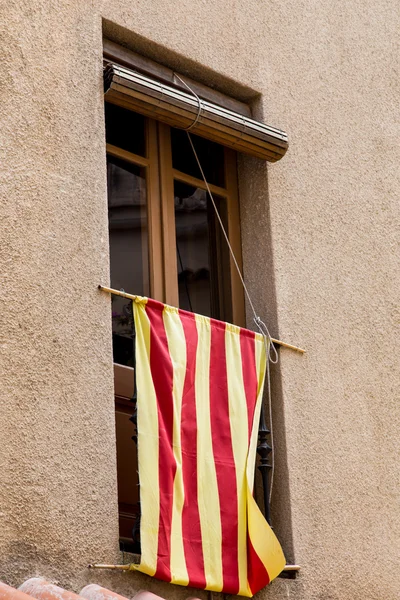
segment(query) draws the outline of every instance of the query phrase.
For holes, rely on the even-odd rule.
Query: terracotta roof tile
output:
[[[81,590],[80,595],[87,600],[128,600],[127,598],[107,589],[95,584],[89,584]]]
[[[75,593],[68,591],[41,578],[31,578],[23,583],[19,588],[19,589],[37,600],[80,600],[80,597]]]
[[[153,593],[146,590],[141,590],[134,596],[134,600],[160,600],[159,596]]]
[[[1,582],[0,583],[0,600],[33,600],[30,596],[21,591],[7,585]]]
[[[91,584],[84,587],[81,591],[79,595],[64,589],[41,578],[32,578],[27,580],[17,589],[0,582],[0,600],[128,600],[128,599],[112,591],[95,584]],[[163,600],[165,599],[146,590],[140,590],[131,600]],[[199,600],[191,597],[189,600]]]

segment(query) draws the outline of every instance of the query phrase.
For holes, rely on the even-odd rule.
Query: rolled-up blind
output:
[[[193,94],[173,87],[140,73],[110,62],[104,69],[105,96],[107,100],[168,124],[180,128],[187,128],[193,126],[190,130],[198,135],[239,151],[272,162],[279,160],[286,153],[288,142],[286,133],[211,102],[198,98]]]

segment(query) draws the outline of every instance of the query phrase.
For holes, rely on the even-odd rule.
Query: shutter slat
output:
[[[111,63],[106,66],[104,75],[105,87],[105,94],[108,101],[125,107],[178,128],[186,128],[192,125],[197,118],[199,107],[197,99],[191,94],[167,85],[161,82],[127,68]],[[201,100],[201,109],[200,116],[191,131],[203,137],[217,142],[241,152],[273,162],[277,161],[285,154],[288,147],[287,133],[205,100]]]

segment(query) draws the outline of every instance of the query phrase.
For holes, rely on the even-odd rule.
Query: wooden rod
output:
[[[100,564],[90,564],[89,563],[88,568],[93,569],[102,569],[123,570],[129,570],[130,566],[129,564],[121,565]]]
[[[101,569],[122,570],[130,570],[130,564],[119,565],[107,564],[90,564],[89,563],[88,568],[93,569]],[[283,569],[283,571],[289,572],[290,571],[299,571],[301,567],[298,565],[286,565]]]
[[[115,295],[123,297],[129,299],[134,300],[139,296],[126,293],[126,292],[100,285],[98,287],[99,290]],[[272,337],[271,340],[274,344],[296,351],[300,353],[305,353],[306,350],[285,342],[278,340]]]
[[[118,290],[99,285],[98,288],[100,290],[111,294],[114,295],[120,296],[129,299],[134,300],[139,296],[135,295],[129,294],[123,291]]]
[[[307,351],[306,350],[288,343],[272,338],[271,339],[271,340],[274,344],[296,351],[300,353],[304,353]]]

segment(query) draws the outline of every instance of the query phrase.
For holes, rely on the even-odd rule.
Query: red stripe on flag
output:
[[[236,474],[230,427],[225,338],[226,324],[210,318],[211,324],[210,377],[210,410],[212,441],[219,496],[222,534],[222,550],[223,592],[231,594],[237,594],[239,590],[238,545],[238,508]]]
[[[267,571],[263,563],[254,549],[248,533],[247,538],[247,552],[248,574],[247,573],[249,587],[253,595],[270,583],[270,579]]]
[[[171,532],[174,478],[176,471],[176,463],[173,453],[173,369],[171,359],[169,354],[167,338],[163,321],[163,304],[148,299],[146,306],[146,313],[150,322],[150,367],[157,399],[159,430],[159,470],[160,512],[158,538],[157,566],[155,577],[170,582],[171,578],[170,560],[171,556]]]
[[[198,333],[194,314],[179,310],[179,312],[184,332],[186,343],[187,362],[182,401],[181,418],[182,471],[185,496],[182,514],[182,531],[186,564],[190,587],[206,588],[200,519],[198,503],[197,463],[197,424],[195,387],[196,357],[198,341]]]
[[[242,329],[240,331],[240,342],[243,379],[246,399],[248,418],[248,439],[250,444],[250,440],[257,397],[258,382],[256,366],[255,347],[255,333]]]

